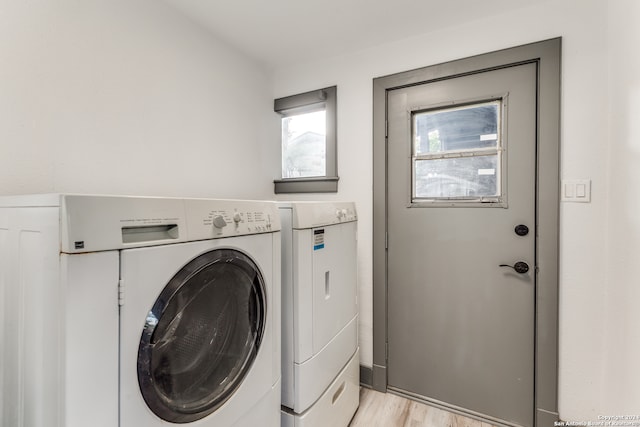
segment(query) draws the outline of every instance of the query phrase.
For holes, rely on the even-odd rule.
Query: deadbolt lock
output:
[[[529,233],[529,229],[526,225],[522,224],[520,224],[516,226],[514,230],[517,235],[520,236],[525,236]]]

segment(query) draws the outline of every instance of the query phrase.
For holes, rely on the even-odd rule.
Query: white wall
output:
[[[360,326],[361,363],[371,367],[372,360],[372,78],[559,36],[563,36],[562,87],[562,177],[567,178],[592,178],[592,204],[562,204],[561,209],[560,342],[559,404],[561,417],[566,420],[595,419],[623,406],[613,406],[614,397],[609,394],[614,383],[621,388],[613,394],[636,402],[636,408],[626,407],[628,411],[637,410],[637,375],[627,380],[614,380],[609,376],[630,371],[637,374],[640,370],[632,365],[633,353],[623,354],[624,347],[610,347],[621,339],[634,339],[633,349],[638,349],[638,327],[631,328],[632,302],[628,299],[620,313],[615,313],[614,306],[619,306],[618,297],[638,297],[638,287],[631,288],[629,271],[638,255],[640,220],[636,210],[638,203],[628,192],[635,187],[613,184],[622,213],[615,213],[609,222],[607,150],[610,134],[608,119],[609,108],[619,108],[630,113],[613,119],[625,131],[612,160],[624,159],[622,171],[615,165],[611,166],[622,178],[636,182],[640,173],[631,168],[634,161],[638,162],[638,125],[632,121],[631,108],[636,112],[640,105],[623,94],[631,84],[637,85],[637,66],[626,74],[622,82],[613,76],[608,81],[607,46],[607,3],[621,4],[611,7],[614,27],[618,16],[626,14],[623,3],[631,4],[631,0],[556,0],[474,22],[464,23],[452,28],[381,46],[354,54],[316,62],[283,67],[273,70],[274,96],[284,96],[334,84],[338,84],[338,132],[340,189],[335,198],[356,200],[359,211],[359,280],[361,315]],[[638,43],[629,40],[615,50],[612,60],[616,66],[627,60],[625,54],[637,50]],[[621,283],[607,299],[608,270],[612,278],[619,277]],[[609,100],[607,81],[620,89],[621,94]],[[607,238],[607,226],[617,230],[618,237]],[[607,259],[620,261],[610,272],[606,265]],[[609,259],[605,248],[613,246],[619,247]],[[635,20],[626,17],[629,29],[634,27],[638,15],[633,15]],[[611,328],[618,328],[626,323],[630,326],[612,335]],[[633,233],[633,248],[623,240]],[[621,363],[618,368],[612,369],[610,362]],[[618,222],[620,214],[626,222]]]
[[[609,3],[609,77],[608,81],[609,97],[609,144],[608,229],[607,297],[606,302],[605,381],[604,396],[608,411],[613,414],[640,414],[640,365],[637,358],[640,353],[640,322],[639,318],[640,286],[637,270],[640,259],[640,116],[640,57],[637,50],[640,45],[640,3],[634,0],[617,0]]]
[[[253,62],[229,48],[161,2],[150,0],[52,0],[10,1],[0,1],[0,194],[51,192],[78,192],[178,196],[256,198],[271,198],[273,173],[261,161],[271,140],[264,131],[272,128],[272,99],[265,73]]]

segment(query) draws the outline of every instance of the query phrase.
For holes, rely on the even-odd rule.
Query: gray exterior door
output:
[[[388,387],[424,399],[510,424],[532,426],[534,422],[534,373],[536,262],[536,157],[537,69],[534,62],[389,90],[387,101],[388,134],[387,159],[387,255]]]

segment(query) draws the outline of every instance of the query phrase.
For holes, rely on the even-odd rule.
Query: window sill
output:
[[[295,193],[329,193],[338,191],[338,183],[339,177],[311,177],[307,178],[294,178],[274,180],[274,190],[275,194]]]

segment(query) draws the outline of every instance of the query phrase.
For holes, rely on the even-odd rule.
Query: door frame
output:
[[[537,116],[536,213],[536,258],[534,387],[535,411],[534,425],[539,427],[552,425],[558,419],[557,394],[558,372],[558,302],[559,240],[560,136],[560,93],[561,37],[377,78],[373,79],[373,352],[372,385],[375,390],[386,392],[387,388],[387,223],[387,93],[395,89],[489,71],[527,63],[535,63],[537,67]]]

